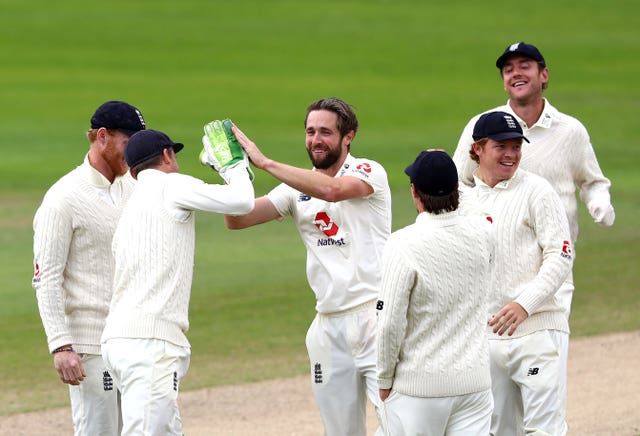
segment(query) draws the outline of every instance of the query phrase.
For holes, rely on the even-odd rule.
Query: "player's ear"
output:
[[[109,134],[108,130],[104,127],[100,127],[97,131],[96,133],[96,137],[100,145],[104,145],[107,142]]]
[[[352,130],[345,135],[346,145],[350,145],[350,144],[355,136],[355,132],[356,131]]]
[[[173,150],[171,147],[167,147],[163,149],[162,156],[163,163],[168,164],[170,164],[172,161],[172,154]]]

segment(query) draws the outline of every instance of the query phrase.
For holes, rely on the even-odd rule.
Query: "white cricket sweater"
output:
[[[231,214],[245,214],[251,211],[254,205],[254,189],[245,169],[237,167],[228,170],[229,185],[217,185],[207,184],[196,178],[178,173],[166,173],[150,168],[139,173],[135,189],[122,215],[113,238],[113,251],[115,259],[114,291],[103,335],[102,342],[110,338],[150,338],[166,340],[180,346],[190,346],[185,334],[189,327],[188,312],[193,270],[195,241],[194,210]]]
[[[47,192],[35,215],[33,223],[34,237],[34,273],[32,284],[36,292],[39,311],[47,337],[49,352],[65,344],[72,344],[78,353],[100,354],[100,340],[112,293],[114,262],[111,250],[111,240],[124,202],[133,188],[134,181],[129,174],[116,178],[112,184],[99,172],[91,166],[86,156],[84,163],[57,181]]]
[[[545,99],[544,109],[539,119],[533,126],[529,127],[515,114],[508,103],[490,110],[510,113],[518,120],[529,143],[523,141],[520,168],[541,176],[549,181],[559,195],[566,210],[571,232],[571,240],[575,243],[578,236],[578,208],[575,191],[577,186],[581,198],[595,222],[606,225],[612,225],[615,215],[609,193],[611,183],[603,174],[598,162],[586,128],[579,120],[560,112]],[[453,157],[458,169],[460,180],[466,184],[473,185],[473,173],[478,166],[469,156],[474,126],[481,113],[470,120],[464,129]]]
[[[457,211],[438,215],[420,213],[415,223],[395,232],[389,237],[384,251],[381,296],[378,305],[377,358],[379,388],[391,388],[403,394],[418,397],[438,397],[462,395],[490,388],[489,353],[485,328],[487,321],[488,290],[490,286],[492,257],[495,243],[492,224],[483,216],[463,216]]]
[[[553,329],[569,333],[568,320],[555,294],[571,270],[573,262],[572,248],[567,218],[558,195],[546,180],[532,173],[518,169],[512,178],[498,183],[492,189],[475,175],[475,187],[465,192],[461,202],[462,207],[479,208],[491,216],[496,230],[496,242],[494,277],[490,291],[489,315],[493,315],[508,303],[516,301],[530,314],[511,337],[491,333],[492,327],[487,327],[491,339],[508,339],[522,336],[544,329]]]

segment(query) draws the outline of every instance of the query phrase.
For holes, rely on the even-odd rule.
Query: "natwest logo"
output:
[[[339,227],[333,222],[326,212],[320,212],[316,214],[314,221],[315,226],[327,236],[331,237],[336,235],[339,231]]]
[[[371,172],[371,168],[370,164],[365,162],[366,163],[359,164],[356,168],[359,170],[361,170],[367,173],[369,173]]]

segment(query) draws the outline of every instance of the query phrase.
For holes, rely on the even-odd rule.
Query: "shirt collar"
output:
[[[543,110],[538,120],[531,126],[527,126],[525,122],[514,112],[510,105],[510,100],[507,101],[506,107],[506,111],[514,116],[517,120],[521,126],[526,137],[527,131],[537,127],[543,128],[547,129],[552,127],[553,121],[557,112],[557,110],[550,104],[546,98],[543,98],[544,102]]]
[[[510,179],[506,179],[501,181],[496,184],[493,188],[488,185],[477,175],[478,169],[473,172],[473,176],[475,184],[479,189],[486,190],[497,189],[501,190],[505,190],[516,183],[521,177],[521,171],[519,167],[514,174]]]
[[[108,188],[112,185],[107,178],[90,164],[88,156],[88,152],[85,156],[83,164],[87,178],[90,184],[99,188]]]
[[[425,224],[438,227],[443,227],[453,225],[459,220],[459,209],[451,212],[446,212],[438,214],[434,214],[427,212],[422,212],[418,215],[416,219],[416,223]]]
[[[112,185],[106,177],[99,171],[93,167],[90,163],[87,152],[85,156],[82,166],[85,170],[86,177],[90,184],[96,187],[101,188],[110,188]],[[123,177],[128,177],[128,175],[126,174],[122,176],[116,176],[113,183],[114,184],[119,181]]]

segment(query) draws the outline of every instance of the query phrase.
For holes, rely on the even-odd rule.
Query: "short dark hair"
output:
[[[455,189],[451,193],[441,196],[436,196],[425,194],[414,186],[417,195],[426,212],[431,213],[436,215],[441,213],[452,212],[458,209],[459,203],[459,190]]]
[[[162,164],[163,154],[161,154],[152,157],[136,165],[130,170],[133,176],[136,177],[142,171],[150,168],[154,168],[159,166]],[[172,149],[171,147],[167,147],[165,148]]]
[[[315,101],[308,106],[304,122],[305,128],[307,122],[308,116],[311,111],[321,110],[325,110],[333,112],[337,115],[337,127],[340,133],[343,137],[351,131],[357,132],[358,128],[358,121],[355,113],[351,105],[338,98],[333,97]]]

